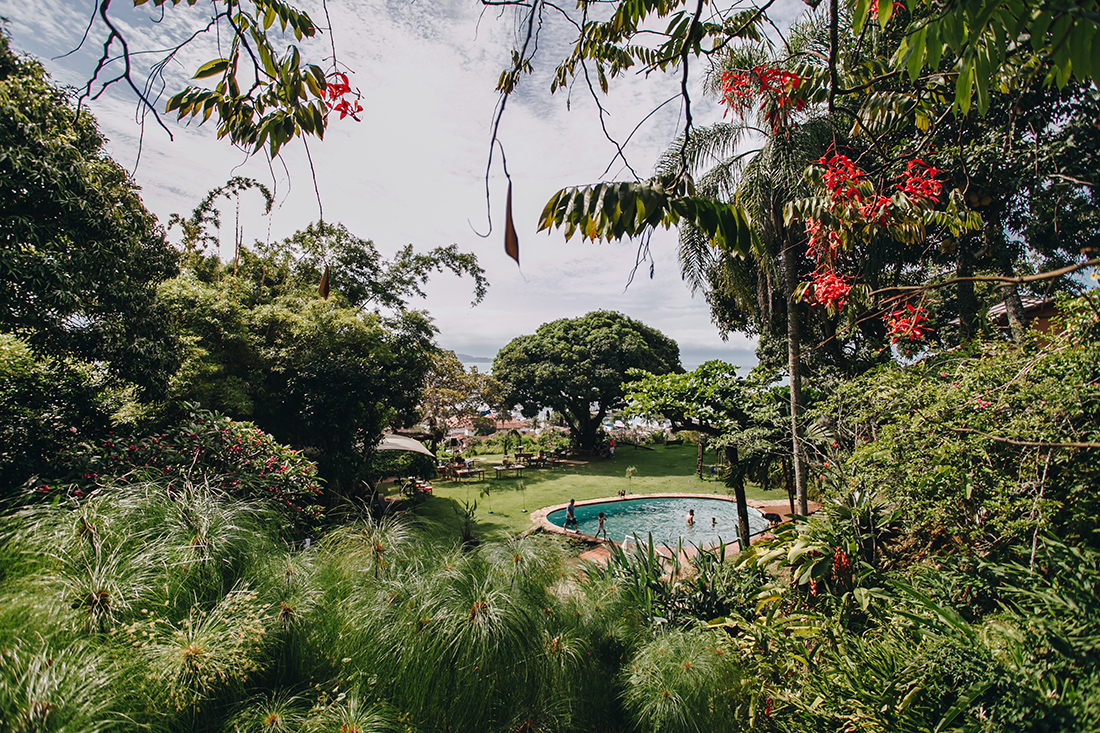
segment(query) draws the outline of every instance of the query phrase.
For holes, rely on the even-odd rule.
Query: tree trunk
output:
[[[740,550],[745,551],[750,546],[750,532],[744,481],[744,472],[738,464],[738,454],[736,446],[725,446],[724,450],[726,462],[729,466],[730,474],[733,484],[738,517],[738,530]]]
[[[697,477],[701,480],[703,477],[703,470],[705,454],[705,439],[700,433],[697,442]]]
[[[784,460],[783,465],[784,479],[785,485],[788,495],[790,510],[791,515],[796,514],[795,497],[795,493],[793,485],[793,478],[792,461],[788,460]]]
[[[961,342],[971,341],[977,333],[976,322],[977,304],[972,281],[959,281],[957,285],[956,295],[958,312],[960,323],[959,331]],[[972,238],[968,236],[958,238],[956,246],[956,276],[962,278],[973,277],[973,266],[972,255],[970,246]]]
[[[987,248],[994,253],[1001,274],[1007,277],[1012,277],[1016,275],[1013,265],[1011,251],[1005,235],[1002,218],[1003,214],[1001,207],[997,206],[989,210],[984,232]],[[1021,343],[1025,338],[1028,328],[1028,320],[1018,290],[1016,283],[1002,283],[1001,288],[1006,309],[1006,315],[1012,338],[1017,343]]]
[[[800,322],[797,304],[794,300],[794,292],[797,286],[797,256],[793,245],[787,242],[781,254],[784,280],[784,294],[786,302],[789,383],[790,387],[790,411],[793,472],[799,512],[808,515],[807,472],[802,450],[800,434],[800,416],[802,411]]]

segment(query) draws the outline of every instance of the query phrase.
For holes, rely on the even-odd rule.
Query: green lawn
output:
[[[694,475],[697,450],[693,445],[678,446],[654,446],[652,450],[622,446],[613,460],[595,459],[586,465],[528,470],[522,479],[493,477],[491,466],[500,462],[500,455],[480,456],[489,476],[484,480],[459,483],[439,480],[433,481],[434,495],[415,506],[414,513],[441,534],[460,536],[462,521],[458,512],[465,502],[477,503],[475,534],[483,539],[500,539],[522,532],[531,526],[530,513],[545,506],[566,503],[571,498],[582,500],[615,496],[621,488],[632,494],[646,494],[672,492],[731,494],[721,480],[706,472],[702,481]],[[782,490],[765,491],[750,483],[746,488],[749,499],[784,499]],[[630,480],[625,475],[629,466],[637,467],[636,474]],[[707,453],[707,462],[715,461],[714,453]]]

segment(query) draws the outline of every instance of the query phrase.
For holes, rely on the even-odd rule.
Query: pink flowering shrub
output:
[[[318,502],[322,489],[316,474],[316,466],[300,452],[283,445],[251,423],[234,421],[223,415],[192,407],[190,414],[176,425],[158,434],[129,438],[111,434],[96,445],[83,444],[66,456],[70,469],[70,480],[60,485],[41,484],[36,488],[40,493],[63,492],[77,499],[112,485],[146,482],[162,483],[169,493],[187,481],[206,484],[236,498],[250,500],[261,499],[272,503],[297,523],[308,523],[321,519],[322,509]]]

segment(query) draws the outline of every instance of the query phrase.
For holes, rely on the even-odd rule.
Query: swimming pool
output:
[[[605,512],[607,537],[619,543],[646,542],[650,533],[658,546],[666,544],[674,548],[681,538],[685,545],[715,546],[722,542],[733,544],[737,542],[737,509],[734,500],[710,496],[643,497],[577,504],[575,510],[579,532],[595,536],[598,526],[598,513]],[[750,534],[755,535],[767,529],[768,523],[760,511],[750,506],[748,510]],[[547,521],[558,527],[564,527],[566,509],[561,507],[546,514]],[[687,526],[686,515],[693,508],[695,516],[695,525]]]

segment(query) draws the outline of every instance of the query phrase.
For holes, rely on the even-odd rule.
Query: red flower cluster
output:
[[[942,184],[934,178],[940,171],[919,159],[915,159],[908,164],[904,183],[896,186],[913,199],[923,199],[933,202],[938,202],[942,189]]]
[[[817,269],[814,274],[814,298],[817,303],[824,306],[834,305],[838,310],[844,308],[851,286],[843,275],[839,275],[832,269]]]
[[[772,126],[773,132],[777,132],[787,124],[790,112],[803,110],[806,100],[797,94],[803,80],[797,74],[777,68],[758,66],[747,72],[739,72],[729,71],[722,74],[722,102],[741,116],[749,109],[757,97],[762,98],[758,109],[763,112],[765,120]]]
[[[722,90],[723,94],[722,101],[726,106],[741,115],[751,104],[755,95],[755,91],[748,73],[743,73],[728,71],[722,74]]]
[[[807,245],[807,254],[820,261],[825,256],[831,257],[835,255],[841,246],[840,233],[834,230],[826,231],[820,220],[814,219],[808,219],[804,232],[810,236]]]
[[[865,180],[865,173],[861,170],[845,155],[838,153],[831,154],[827,153],[817,161],[826,167],[826,171],[823,177],[823,182],[829,192],[834,207],[838,204],[850,202],[862,203],[862,197],[858,188],[858,184]]]
[[[891,203],[889,198],[881,195],[877,195],[864,203],[858,210],[859,214],[868,222],[873,222],[877,221],[880,224],[886,224],[889,218],[890,214],[889,208]]]
[[[340,119],[350,115],[355,121],[360,121],[358,115],[363,109],[360,103],[361,93],[357,90],[353,91],[349,84],[348,75],[337,72],[328,75],[325,91],[328,98],[328,105],[331,110],[340,112]],[[347,98],[354,93],[354,98]]]
[[[846,573],[850,569],[851,559],[842,548],[838,547],[834,550],[833,563],[833,569],[834,573],[838,578],[842,573]]]
[[[900,340],[905,340],[911,342],[921,341],[932,329],[926,325],[927,318],[921,306],[906,305],[903,309],[896,310],[886,320],[888,330],[887,334],[891,339],[891,343],[896,343]]]

